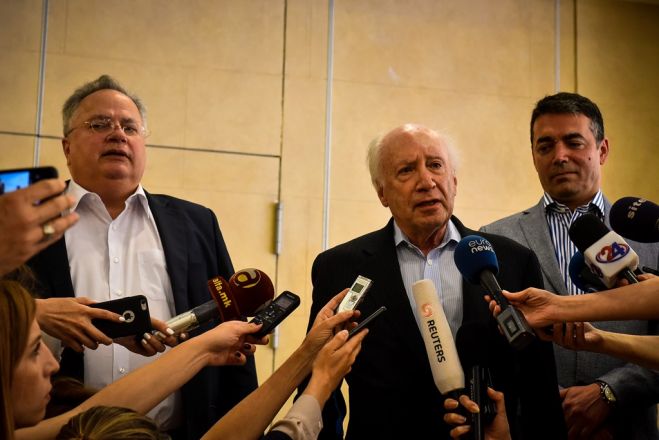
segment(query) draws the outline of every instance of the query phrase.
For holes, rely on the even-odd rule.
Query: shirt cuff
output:
[[[274,424],[271,430],[283,432],[293,439],[316,439],[318,436],[323,426],[321,408],[317,400],[313,396],[302,394],[295,402],[285,417]]]

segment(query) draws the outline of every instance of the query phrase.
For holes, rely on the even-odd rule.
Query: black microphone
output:
[[[511,346],[518,350],[525,348],[535,339],[535,334],[527,322],[523,314],[513,307],[502,294],[502,290],[495,276],[498,271],[498,262],[491,243],[483,237],[476,235],[471,235],[463,238],[456,247],[454,254],[454,259],[458,269],[466,280],[473,284],[480,284],[490,295],[501,308],[501,312],[496,316],[496,320]]]
[[[213,299],[190,310],[174,317],[167,321],[167,326],[176,333],[187,332],[195,329],[200,326],[217,318],[222,322],[243,319],[249,316],[253,316],[256,312],[270,303],[274,296],[274,287],[269,277],[263,272],[257,269],[243,269],[231,276],[228,281],[219,276],[207,281],[209,291]]]
[[[612,229],[622,236],[635,241],[646,243],[652,243],[659,242],[659,205],[645,199],[636,197],[624,197],[614,203],[611,208],[609,216]]]
[[[497,354],[493,352],[495,345],[491,337],[491,329],[482,322],[470,321],[463,324],[458,330],[456,337],[456,345],[461,363],[464,369],[471,372],[468,377],[470,399],[479,406],[480,412],[475,414],[471,414],[471,432],[474,439],[484,439],[484,428],[492,422],[497,413],[495,404],[489,397],[487,393],[487,387],[493,387],[489,368],[490,362]]]
[[[638,283],[637,279],[633,272],[638,267],[639,257],[620,235],[612,231],[594,214],[587,213],[576,219],[569,228],[569,237],[583,255],[586,263],[591,270],[608,289],[615,286],[619,277],[623,276],[631,283]]]
[[[577,250],[570,260],[568,271],[569,271],[569,275],[573,283],[580,289],[585,292],[590,293],[606,290],[606,286],[602,283],[596,274],[594,274],[586,264],[583,254]]]

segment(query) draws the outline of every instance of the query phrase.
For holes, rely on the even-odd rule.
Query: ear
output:
[[[384,207],[388,207],[389,205],[386,197],[384,193],[384,189],[382,185],[379,183],[377,183],[376,191],[378,195],[378,197],[381,203]]]
[[[70,156],[70,143],[67,138],[62,138],[62,146],[65,157],[66,157],[67,165],[70,165],[69,154]]]
[[[604,138],[599,147],[599,159],[600,165],[604,165],[607,159],[609,152],[609,146],[608,139]]]

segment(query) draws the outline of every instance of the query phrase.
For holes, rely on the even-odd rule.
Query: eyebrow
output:
[[[585,137],[581,134],[577,132],[572,132],[574,133],[569,133],[561,137],[559,139],[566,140],[581,139],[585,139]],[[536,140],[536,144],[542,143],[545,142],[553,142],[556,138],[555,136],[545,135],[546,136],[542,136]]]
[[[95,119],[107,119],[111,120],[114,119],[110,116],[106,114],[95,114],[87,118],[87,122]],[[118,120],[123,123],[128,122],[139,122],[135,119],[130,117],[125,117]]]

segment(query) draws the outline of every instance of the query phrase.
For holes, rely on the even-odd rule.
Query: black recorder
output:
[[[254,337],[260,338],[272,332],[279,323],[280,323],[298,307],[300,303],[300,297],[288,291],[285,291],[278,296],[266,307],[253,317],[250,323],[259,324],[263,324],[260,330],[253,334]]]

